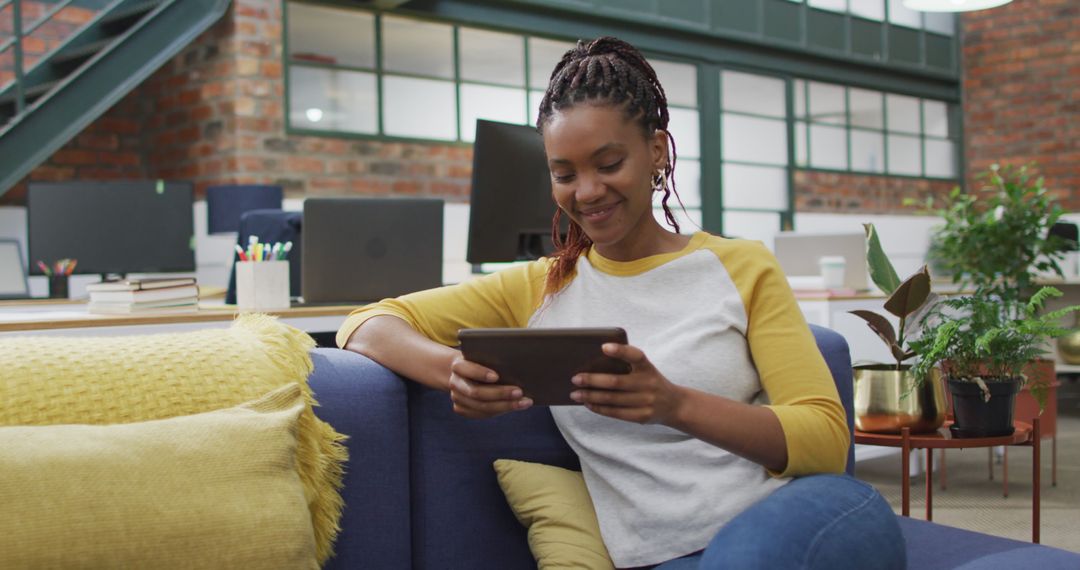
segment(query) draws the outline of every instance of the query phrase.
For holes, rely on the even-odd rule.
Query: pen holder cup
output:
[[[49,279],[48,284],[49,298],[61,299],[65,299],[69,298],[69,276],[65,275],[54,275],[47,278]]]
[[[254,311],[288,309],[290,304],[289,262],[276,261],[240,261],[236,263],[236,293],[237,305],[240,310]]]

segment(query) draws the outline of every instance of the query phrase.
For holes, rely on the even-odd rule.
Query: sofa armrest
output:
[[[411,558],[408,413],[405,380],[362,355],[340,349],[320,348],[310,352],[315,368],[308,381],[319,404],[315,409],[316,415],[349,438],[344,442],[349,453],[342,493],[345,507],[341,520],[341,531],[335,544],[335,555],[323,568],[411,568]]]

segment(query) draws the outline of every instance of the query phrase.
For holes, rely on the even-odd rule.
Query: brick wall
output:
[[[282,4],[279,0],[235,0],[228,15],[29,176],[33,180],[148,177],[194,181],[199,193],[208,185],[220,183],[276,183],[284,186],[288,195],[394,194],[435,196],[464,201],[468,195],[471,171],[471,148],[467,146],[289,135],[285,133]],[[1070,209],[1080,209],[1080,58],[1080,2],[1073,0],[1017,0],[1004,7],[972,13],[961,18],[964,33],[965,145],[968,178],[994,161],[1019,162],[1038,160],[1051,188],[1058,189]],[[946,192],[952,183],[865,175],[797,171],[795,184],[796,210],[811,212],[911,213],[902,200]],[[0,198],[0,203],[21,202],[24,184]]]
[[[795,208],[796,212],[883,214],[917,214],[920,207],[903,205],[907,198],[922,204],[928,196],[939,197],[950,191],[956,184],[948,181],[855,174],[797,170],[794,175],[795,197]]]
[[[1056,192],[1067,209],[1080,211],[1080,0],[1016,0],[1003,7],[966,14],[961,20],[963,29],[963,64],[965,151],[969,178],[995,162],[1018,164],[1036,161],[1048,187]]]
[[[282,3],[278,0],[234,0],[229,13],[103,116],[0,199],[0,205],[24,202],[26,180],[153,178],[193,181],[200,196],[207,186],[223,183],[267,183],[283,185],[288,196],[319,195],[406,195],[443,197],[449,201],[467,201],[470,186],[472,150],[469,146],[420,143],[383,142],[357,139],[286,135],[284,109],[285,78],[282,63]]]

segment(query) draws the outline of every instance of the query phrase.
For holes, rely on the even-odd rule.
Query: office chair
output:
[[[250,236],[256,236],[260,243],[294,242],[288,257],[290,282],[290,297],[300,297],[301,285],[301,246],[302,212],[273,209],[249,210],[241,216],[238,231],[238,244],[242,249],[247,247]],[[225,303],[236,304],[236,290],[235,263],[240,257],[234,252],[234,264],[230,271],[230,276]]]

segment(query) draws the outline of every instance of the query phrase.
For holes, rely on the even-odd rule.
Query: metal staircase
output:
[[[62,0],[48,5],[42,16],[24,27],[22,14],[23,0],[0,0],[0,14],[13,13],[13,36],[0,38],[0,56],[7,50],[13,50],[15,80],[0,90],[0,196],[10,188],[111,107],[220,18],[228,8],[231,0]],[[99,8],[95,16],[29,69],[23,70],[22,40],[69,6]]]

